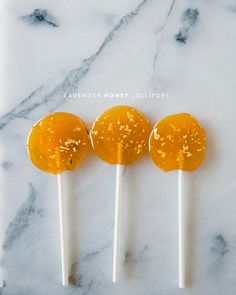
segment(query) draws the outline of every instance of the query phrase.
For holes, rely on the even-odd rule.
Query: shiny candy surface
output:
[[[92,145],[96,154],[103,160],[111,164],[118,164],[127,165],[139,159],[144,154],[147,149],[149,136],[151,131],[151,126],[146,117],[136,109],[128,106],[115,106],[108,110],[98,117],[94,124],[90,133]]]
[[[57,112],[49,115],[42,119],[34,125],[29,136],[27,145],[30,158],[34,165],[38,167],[40,170],[56,174],[60,173],[66,170],[75,170],[87,151],[89,146],[89,137],[86,125],[80,118],[72,114],[61,112]]]
[[[158,122],[154,127],[149,140],[149,150],[151,158],[158,167],[165,171],[169,171],[177,169],[188,171],[192,171],[198,168],[205,158],[206,142],[206,132],[199,122],[191,114],[185,113],[181,113],[179,114],[171,115]]]

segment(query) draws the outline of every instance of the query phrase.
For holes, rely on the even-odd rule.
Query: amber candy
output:
[[[158,167],[165,171],[169,171],[177,169],[188,171],[192,171],[199,167],[205,158],[206,142],[206,133],[199,121],[190,114],[186,113],[181,113],[179,114],[171,115],[158,122],[154,127],[150,136],[149,143],[149,150],[151,158]]]
[[[109,109],[97,118],[92,128],[90,133],[92,145],[96,154],[103,160],[111,164],[118,164],[127,165],[139,159],[147,149],[149,136],[151,131],[151,126],[147,119],[144,115],[134,108],[129,106],[116,106]]]
[[[87,128],[84,122],[80,118],[75,115],[63,112],[58,112],[49,115],[42,119],[34,125],[29,136],[27,145],[30,158],[34,165],[43,171],[58,174],[66,170],[75,170],[87,151],[89,146],[89,137]]]

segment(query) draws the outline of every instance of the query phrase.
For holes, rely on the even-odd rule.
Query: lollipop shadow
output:
[[[190,287],[193,283],[193,276],[195,261],[194,262],[195,252],[196,238],[195,234],[196,230],[196,223],[197,217],[196,215],[198,203],[197,205],[197,191],[195,187],[194,189],[194,177],[189,177],[188,182],[188,184],[186,190],[186,212],[185,234],[186,256],[186,287]]]
[[[78,203],[76,191],[74,190],[75,184],[74,177],[71,177],[71,173],[68,173],[67,178],[67,186],[68,184],[67,192],[67,199],[70,200],[67,205],[67,234],[68,232],[67,239],[68,263],[68,267],[69,283],[76,285],[76,283],[79,279],[79,265],[78,261],[79,253],[78,245],[79,241],[78,235],[78,231],[75,225],[79,223],[79,213],[78,215],[79,209],[79,205]]]
[[[90,162],[94,156],[90,151],[80,165],[79,169],[71,173],[71,172],[67,173],[67,186],[66,184],[67,191],[66,196],[67,194],[67,230],[68,236],[67,234],[68,267],[69,283],[78,286],[80,285],[81,276],[80,269],[80,250],[79,246],[81,241],[82,230],[80,224],[80,215],[81,217],[80,211],[81,209],[79,203],[79,195],[75,187],[80,187],[80,185],[83,181],[83,177],[81,176],[84,170],[86,170]]]
[[[194,284],[193,283],[194,266],[196,266],[196,261],[195,259],[196,255],[195,248],[197,244],[196,234],[197,222],[199,218],[198,210],[199,204],[199,187],[201,187],[197,180],[195,173],[187,173],[188,175],[185,197],[186,195],[185,203],[186,201],[186,221],[185,225],[186,233],[185,237],[186,249],[186,286],[189,287]],[[196,171],[196,173],[207,175],[209,173],[213,173],[212,169],[214,169],[214,162],[215,156],[213,132],[212,133],[209,126],[207,133],[207,150],[206,159],[198,169],[201,171]]]
[[[138,208],[139,194],[137,182],[135,178],[135,172],[137,164],[127,167],[124,173],[126,180],[124,183],[126,191],[126,205],[124,211],[126,211],[126,216],[125,221],[124,228],[126,228],[126,235],[125,239],[124,250],[125,254],[123,263],[125,272],[125,277],[129,279],[133,276],[134,265],[138,262],[134,254],[136,249],[137,241],[137,234],[136,236],[137,228],[137,218]]]

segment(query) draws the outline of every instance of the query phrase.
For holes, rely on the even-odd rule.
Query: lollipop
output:
[[[186,113],[180,113],[182,114],[177,114],[166,117],[155,125],[150,136],[149,143],[149,150],[151,158],[158,167],[165,171],[178,170],[178,204],[179,240],[179,288],[185,288],[185,267],[184,244],[184,232],[183,209],[183,171],[193,171],[199,167],[205,158],[206,140],[206,132],[199,122],[191,115]]]
[[[86,126],[80,118],[71,114],[62,112],[58,112],[47,116],[34,125],[29,135],[27,146],[30,158],[34,165],[41,170],[45,172],[49,172],[58,175],[59,210],[60,220],[60,231],[61,251],[62,273],[62,285],[68,285],[68,270],[66,244],[66,235],[64,215],[64,207],[63,186],[61,172],[68,170],[75,170],[87,151],[89,146],[89,138]]]
[[[148,121],[142,113],[131,107],[127,106],[115,106],[101,114],[97,119],[93,125],[90,134],[92,145],[97,156],[107,163],[116,165],[116,190],[115,213],[114,238],[113,267],[113,282],[119,282],[119,271],[118,267],[119,257],[119,242],[120,226],[119,222],[120,216],[120,200],[122,180],[122,173],[124,166],[132,163],[136,161],[144,154],[147,149],[149,135],[151,131],[151,127]]]

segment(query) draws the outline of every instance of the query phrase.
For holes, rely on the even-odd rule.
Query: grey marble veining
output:
[[[142,295],[146,294],[173,295],[183,294],[196,295],[236,295],[235,275],[236,269],[236,236],[235,232],[236,184],[234,178],[236,163],[235,133],[236,53],[236,1],[159,0],[85,1],[30,1],[2,0],[0,15],[0,78],[1,82],[0,127],[0,189],[1,193],[0,214],[1,241],[0,262],[1,295],[77,294],[100,295],[117,294]],[[147,156],[134,165],[127,167],[123,175],[121,255],[121,284],[115,285],[111,282],[114,215],[115,167],[103,163],[90,151],[77,171],[63,175],[65,185],[70,285],[64,289],[61,285],[58,206],[56,177],[37,170],[28,159],[26,148],[27,137],[33,123],[43,116],[53,111],[69,111],[82,117],[90,128],[96,116],[111,105],[130,104],[144,112],[153,124],[161,118],[171,113],[188,112],[198,117],[207,130],[208,140],[206,161],[195,173],[185,173],[186,262],[188,287],[184,290],[178,290],[177,174],[160,172]],[[128,98],[107,98],[106,93],[128,93]],[[169,96],[139,98],[146,93],[165,93]],[[83,98],[77,94],[100,93],[100,98]]]

